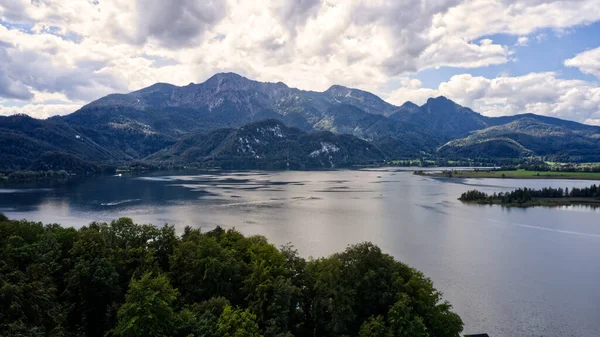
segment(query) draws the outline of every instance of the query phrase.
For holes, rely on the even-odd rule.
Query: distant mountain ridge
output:
[[[255,81],[233,73],[218,73],[202,83],[177,86],[161,82],[127,94],[112,94],[91,102],[72,114],[41,121],[22,116],[0,117],[0,154],[4,159],[0,164],[0,168],[9,169],[27,168],[45,152],[66,153],[88,162],[117,164],[157,157],[158,153],[172,153],[173,146],[201,134],[205,135],[215,131],[212,137],[226,133],[223,129],[236,129],[248,124],[268,119],[276,120],[301,132],[329,131],[335,134],[348,134],[368,142],[379,149],[388,159],[422,158],[427,156],[450,158],[521,158],[536,156],[578,161],[600,160],[600,127],[531,114],[500,117],[487,117],[442,96],[428,99],[421,107],[408,101],[399,107],[386,102],[374,94],[361,90],[335,85],[323,92],[309,91],[292,88],[283,83],[268,83]]]

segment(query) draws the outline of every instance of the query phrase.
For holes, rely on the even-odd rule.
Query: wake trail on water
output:
[[[112,202],[100,203],[101,206],[115,206],[123,204],[130,203],[142,200],[140,199],[128,199],[126,200],[116,201]]]
[[[33,189],[0,189],[0,194],[6,194],[21,193],[25,193],[44,192],[48,192],[53,190],[49,188],[35,188]]]
[[[600,234],[587,233],[583,232],[572,231],[556,229],[549,228],[531,225],[516,223],[509,223],[497,220],[489,219],[488,220],[488,221],[504,225],[508,225],[518,227],[528,228],[533,229],[559,233],[566,234],[583,236],[600,238]]]

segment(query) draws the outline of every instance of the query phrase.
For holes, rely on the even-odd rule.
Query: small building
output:
[[[491,337],[488,334],[484,333],[482,334],[476,334],[466,335],[463,337]]]

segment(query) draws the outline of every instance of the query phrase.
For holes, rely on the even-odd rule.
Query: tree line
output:
[[[523,163],[516,165],[503,165],[501,168],[502,171],[514,170],[518,170],[520,169],[532,171],[551,172],[600,172],[600,164],[595,163],[585,164],[569,163],[557,165],[550,165],[544,162],[532,162],[530,163]]]
[[[423,274],[383,253],[378,247],[370,243],[351,245],[345,251],[323,258],[304,260],[290,244],[277,248],[261,236],[245,236],[233,229],[218,228],[205,232],[187,226],[180,236],[173,226],[140,225],[125,217],[108,223],[93,223],[78,230],[54,224],[45,226],[36,222],[10,220],[0,213],[0,336],[66,336],[115,337],[167,336],[180,337],[207,336],[229,337],[356,336],[365,337],[416,336],[457,337],[462,330],[463,322]]]
[[[464,193],[458,199],[462,201],[487,202],[499,202],[502,204],[509,204],[516,203],[521,204],[537,198],[600,198],[600,187],[594,184],[589,187],[581,188],[572,187],[572,189],[564,188],[559,188],[545,187],[541,189],[522,188],[512,191],[489,194],[476,190],[471,190]]]
[[[65,179],[69,177],[68,172],[64,170],[54,171],[15,171],[5,174],[0,173],[0,180],[20,181],[39,180]]]

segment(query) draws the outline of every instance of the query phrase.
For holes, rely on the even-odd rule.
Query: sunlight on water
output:
[[[56,222],[77,227],[96,221],[108,221],[121,216],[132,217],[136,222],[160,225],[166,223],[175,224],[180,232],[187,225],[209,229],[219,226],[228,228],[235,227],[245,233],[265,235],[277,245],[292,242],[302,255],[318,257],[342,250],[349,244],[370,240],[395,257],[421,270],[430,277],[465,320],[465,333],[488,332],[492,336],[596,336],[600,328],[600,292],[596,284],[600,277],[600,231],[599,210],[586,207],[531,208],[526,209],[484,205],[464,205],[456,199],[461,193],[475,188],[488,193],[507,191],[521,187],[582,187],[591,185],[591,181],[479,179],[449,180],[415,176],[407,169],[374,169],[364,170],[293,172],[206,172],[184,175],[169,173],[140,177],[110,176],[51,186],[27,187],[12,186],[0,189],[0,210],[12,218],[25,218],[46,223]]]

